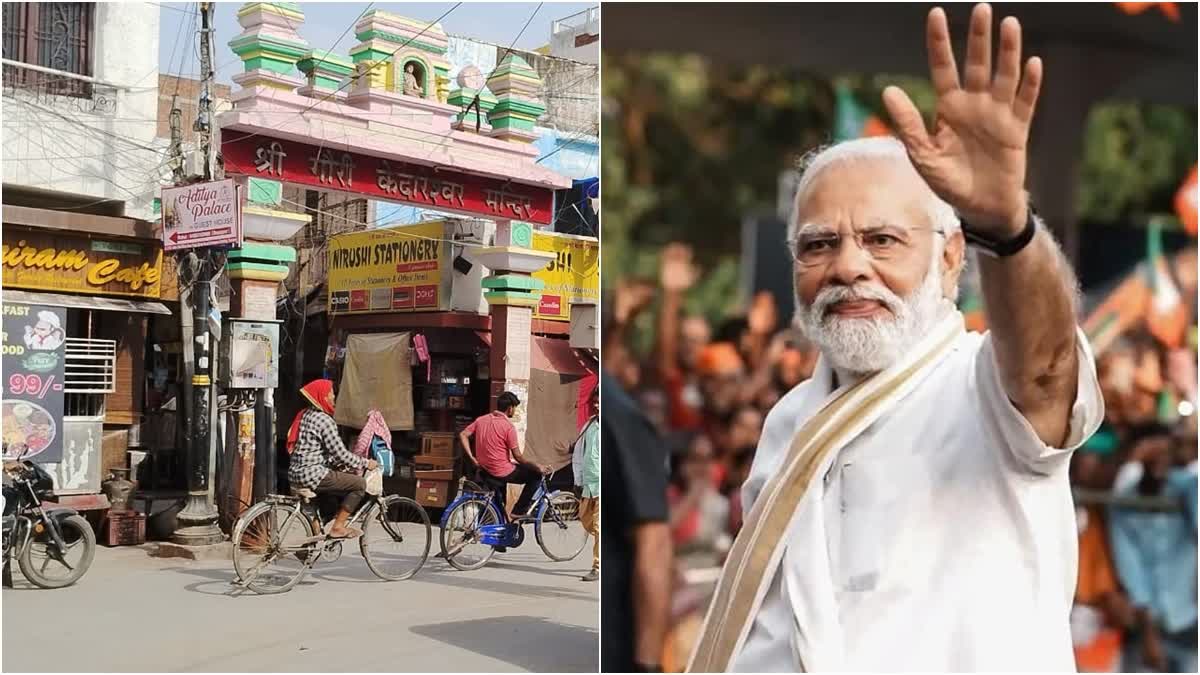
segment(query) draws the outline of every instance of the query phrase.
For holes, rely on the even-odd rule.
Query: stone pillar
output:
[[[478,131],[485,134],[493,130],[488,118],[497,103],[497,99],[486,87],[478,90],[463,86],[451,91],[446,102],[459,108],[460,112],[454,119],[453,128],[457,130],[475,132],[478,124]],[[477,94],[479,98],[478,111],[473,104]]]
[[[533,227],[525,223],[501,220],[497,225],[496,245],[476,252],[473,257],[494,273],[483,280],[484,296],[489,304],[492,323],[492,340],[490,356],[491,386],[491,406],[494,410],[497,397],[504,391],[512,391],[521,399],[522,406],[514,420],[523,449],[525,439],[532,344],[532,311],[540,299],[543,283],[529,275],[543,268],[556,257],[553,253],[532,250],[529,246]]]
[[[246,3],[238,12],[238,21],[244,30],[228,44],[243,61],[246,71],[232,77],[233,81],[245,89],[261,87],[292,91],[305,84],[296,74],[296,64],[310,52],[308,43],[295,30],[304,23],[304,14],[296,3]]]
[[[297,67],[306,77],[306,84],[296,93],[316,98],[323,98],[338,90],[342,80],[355,72],[354,65],[348,58],[340,56],[321,50],[309,50],[304,57],[297,62]]]
[[[538,97],[542,86],[540,78],[524,59],[515,54],[510,54],[501,63],[485,84],[496,96],[498,101],[488,116],[493,128],[491,135],[504,140],[532,143],[537,137],[534,126],[537,120],[547,108]]]

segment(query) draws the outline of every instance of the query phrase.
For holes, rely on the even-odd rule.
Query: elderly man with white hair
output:
[[[938,94],[937,121],[931,134],[906,93],[890,86],[883,95],[900,137],[846,142],[818,153],[802,175],[790,229],[798,323],[822,351],[814,377],[788,393],[770,413],[744,493],[746,520],[726,563],[689,669],[693,671],[883,671],[1074,670],[1069,618],[1076,576],[1076,528],[1068,478],[1069,457],[1098,427],[1104,410],[1089,346],[1075,323],[1076,283],[1068,264],[1030,207],[1024,188],[1029,127],[1042,78],[1042,63],[1033,57],[1021,71],[1020,24],[1011,16],[1001,23],[996,73],[992,75],[991,8],[980,4],[972,14],[963,82],[959,78],[944,12],[935,8],[928,17],[927,42],[933,84]],[[968,333],[953,303],[968,244],[977,247],[989,333]]]

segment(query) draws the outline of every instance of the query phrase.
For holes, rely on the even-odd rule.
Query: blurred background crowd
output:
[[[792,324],[793,298],[783,231],[799,158],[822,143],[890,132],[878,95],[888,83],[901,83],[927,113],[933,106],[932,92],[915,68],[869,39],[836,47],[881,53],[849,59],[860,67],[854,75],[826,63],[835,57],[808,51],[764,66],[774,36],[795,20],[811,35],[826,16],[766,16],[758,5],[741,19],[752,26],[773,26],[756,46],[706,46],[730,25],[715,8],[651,17],[620,6],[607,7],[604,76],[604,367],[637,402],[661,436],[669,468],[666,496],[675,555],[674,591],[663,666],[682,670],[723,560],[741,524],[740,486],[748,475],[765,417],[782,395],[811,376],[818,352]],[[1031,157],[1032,199],[1051,203],[1042,211],[1078,272],[1082,288],[1080,322],[1093,345],[1107,409],[1105,426],[1073,458],[1071,469],[1079,529],[1079,575],[1071,627],[1080,671],[1195,672],[1197,623],[1196,424],[1197,392],[1195,6],[1171,3],[1091,3],[1064,9],[995,7],[997,17],[1011,11],[1022,20],[1049,73],[1032,143],[1053,146],[1054,157]],[[1148,82],[1088,87],[1067,77],[1084,36],[1180,60],[1190,78],[1181,98]],[[987,330],[976,279],[967,274],[959,302],[972,330]],[[890,25],[911,25],[913,38],[897,41],[921,60],[924,6],[914,5]],[[1066,93],[1050,94],[1056,85],[1088,91],[1073,124]],[[625,31],[635,18],[644,26],[673,24],[672,35],[652,44],[646,30]],[[1125,75],[1153,80],[1150,70],[1174,67],[1142,61]],[[868,38],[885,17],[852,17]],[[965,10],[951,13],[951,20],[966,21]]]

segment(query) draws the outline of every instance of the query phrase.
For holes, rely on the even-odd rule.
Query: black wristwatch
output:
[[[1032,204],[1027,208],[1027,218],[1026,225],[1020,233],[1011,239],[999,241],[980,233],[967,222],[960,217],[962,229],[967,243],[982,253],[997,258],[1008,257],[1014,255],[1022,250],[1034,239],[1038,226],[1038,218]]]

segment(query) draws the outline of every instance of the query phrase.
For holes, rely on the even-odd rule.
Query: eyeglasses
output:
[[[886,261],[904,258],[912,253],[916,246],[912,234],[917,231],[925,230],[944,235],[944,230],[930,227],[905,228],[891,225],[879,225],[852,231],[852,236],[859,248],[875,261]],[[843,235],[838,231],[817,229],[805,232],[793,238],[788,246],[795,261],[805,267],[817,267],[827,265],[838,257],[843,241]]]

